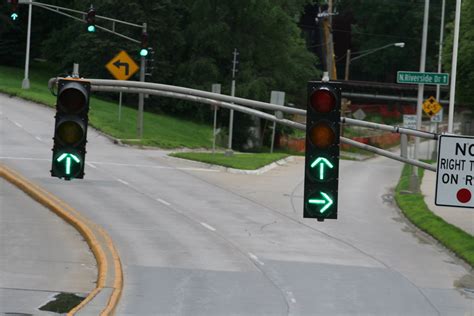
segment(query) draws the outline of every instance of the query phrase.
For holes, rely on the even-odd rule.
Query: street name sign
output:
[[[449,81],[449,73],[439,73],[421,72],[401,71],[397,71],[397,83],[416,84],[440,85],[448,85]]]
[[[127,80],[138,71],[139,67],[130,56],[126,52],[122,50],[113,58],[108,62],[105,66],[114,77],[118,80]]]
[[[431,96],[423,102],[422,106],[424,111],[428,116],[432,117],[442,109],[442,107],[438,102],[433,96]]]
[[[447,135],[440,135],[439,142],[435,199],[435,204],[441,206],[449,206],[469,208],[474,208],[474,137]]]

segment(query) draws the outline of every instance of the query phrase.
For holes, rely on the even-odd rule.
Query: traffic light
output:
[[[57,95],[53,151],[51,175],[54,177],[63,178],[67,180],[75,178],[83,178],[86,149],[90,90],[90,82],[74,79],[63,79],[58,81],[58,90]]]
[[[96,28],[95,23],[95,9],[91,6],[87,13],[86,19],[87,27],[87,31],[92,33],[95,32]]]
[[[10,0],[11,7],[11,11],[10,18],[14,21],[15,21],[19,18],[18,9],[18,0]]]
[[[323,221],[326,219],[337,219],[338,193],[338,184],[340,141],[341,91],[339,85],[334,83],[322,82],[308,82],[308,97],[306,133],[305,169],[304,192],[304,218],[315,218],[319,221]]]
[[[153,48],[152,47],[148,47],[148,55],[149,55],[146,60],[145,67],[146,73],[145,71],[145,76],[152,76],[155,68],[154,65],[154,58],[155,52]]]
[[[141,41],[141,45],[140,56],[145,57],[148,55],[148,36],[147,32],[143,32],[142,35]]]

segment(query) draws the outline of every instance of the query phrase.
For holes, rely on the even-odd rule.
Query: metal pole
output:
[[[29,89],[30,87],[29,72],[29,68],[30,48],[31,29],[32,17],[32,6],[30,3],[29,5],[28,19],[27,36],[27,41],[26,50],[25,63],[24,78],[22,82],[22,89]]]
[[[329,0],[328,3],[328,15],[329,13],[328,20],[329,41],[328,54],[328,70],[330,79],[337,79],[333,70],[335,66],[333,63],[333,56],[334,54],[333,49],[333,45],[332,24],[332,18],[333,4],[333,0]]]
[[[461,5],[461,0],[457,0],[456,3],[455,24],[453,45],[452,66],[451,76],[450,95],[449,109],[448,122],[448,133],[453,133],[454,110],[455,98],[456,77],[457,67],[458,46],[459,40],[460,17]]]
[[[231,151],[232,151],[232,147],[233,129],[234,111],[232,108],[230,111],[229,136],[228,143],[228,150]],[[235,95],[235,80],[232,80],[231,92],[231,96],[234,97]]]
[[[214,114],[213,131],[213,141],[212,152],[214,155],[215,151],[216,144],[216,140],[217,132],[216,134],[217,126],[217,115],[218,107],[217,105],[213,105]],[[212,92],[215,93],[221,93],[221,85],[219,84],[212,84],[211,89]]]
[[[228,148],[226,154],[231,155],[232,153],[232,146],[233,130],[234,110],[232,109],[231,108],[230,113],[229,131]],[[232,76],[233,80],[232,81],[231,92],[231,96],[234,97],[235,95],[235,78],[237,59],[238,54],[237,48],[235,48],[233,54],[233,63]]]
[[[442,8],[441,17],[440,34],[439,47],[438,66],[438,73],[441,73],[442,67],[442,52],[444,37],[444,27],[445,7],[445,0],[442,0]],[[439,103],[440,95],[440,85],[436,85],[436,99]]]
[[[423,25],[422,39],[422,43],[420,61],[420,72],[425,72],[426,55],[427,39],[428,28],[429,8],[429,0],[425,0],[425,5]],[[424,84],[418,85],[417,108],[417,120],[416,129],[419,130],[421,129],[422,121],[422,106],[424,90]],[[411,188],[413,192],[418,192],[418,180],[417,176],[418,168],[413,168],[412,180],[411,184],[416,187]],[[420,142],[419,138],[415,138],[414,160],[418,159]]]
[[[139,139],[143,139],[143,123],[144,101],[144,95],[143,93],[139,93],[138,113],[137,124],[137,135]],[[140,82],[144,82],[145,80],[145,57],[141,55],[140,62]],[[143,28],[142,32],[145,33],[147,30],[147,24],[143,22]]]
[[[348,49],[346,54],[346,58],[345,73],[345,79],[346,81],[349,80],[349,71],[351,55],[351,51],[352,50]]]
[[[274,120],[273,125],[272,135],[271,142],[271,148],[270,153],[273,153],[274,147],[275,134],[276,130],[276,123]]]
[[[119,95],[119,101],[118,116],[118,121],[121,122],[122,105],[122,92],[120,92]]]

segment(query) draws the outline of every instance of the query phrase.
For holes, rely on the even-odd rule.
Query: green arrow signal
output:
[[[80,163],[80,161],[78,157],[72,154],[68,153],[64,153],[57,158],[57,161],[60,162],[66,159],[66,175],[69,175],[71,172],[71,160],[73,160],[77,163]]]
[[[16,13],[12,13],[11,15],[11,19],[14,20],[15,20],[20,16]]]
[[[325,165],[330,168],[332,168],[334,167],[332,163],[327,159],[322,157],[319,157],[310,165],[312,169],[313,168],[319,164],[320,164],[319,175],[319,179],[322,180],[324,179],[324,171]]]
[[[320,213],[324,213],[333,203],[333,201],[329,196],[329,195],[323,192],[320,192],[322,196],[325,199],[309,199],[308,202],[310,204],[325,205],[323,206],[325,207],[321,208]]]

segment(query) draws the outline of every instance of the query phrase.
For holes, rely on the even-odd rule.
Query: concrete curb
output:
[[[2,177],[17,187],[71,225],[83,236],[90,248],[97,262],[98,272],[96,287],[80,304],[70,311],[67,315],[74,315],[94,300],[106,286],[110,262],[108,258],[111,255],[114,268],[113,290],[106,305],[102,310],[100,315],[109,315],[113,314],[120,298],[123,286],[123,275],[120,260],[116,249],[107,233],[102,229],[85,218],[78,212],[56,197],[28,180],[18,173],[2,164],[0,164],[0,176]],[[106,250],[98,239],[105,240]]]
[[[271,163],[258,169],[254,170],[237,169],[218,165],[211,164],[193,160],[177,157],[167,155],[166,158],[173,160],[173,159],[190,162],[194,164],[198,167],[221,171],[235,174],[256,175],[260,175],[278,166],[281,166],[293,161],[294,161],[294,157],[290,156],[277,161]]]

